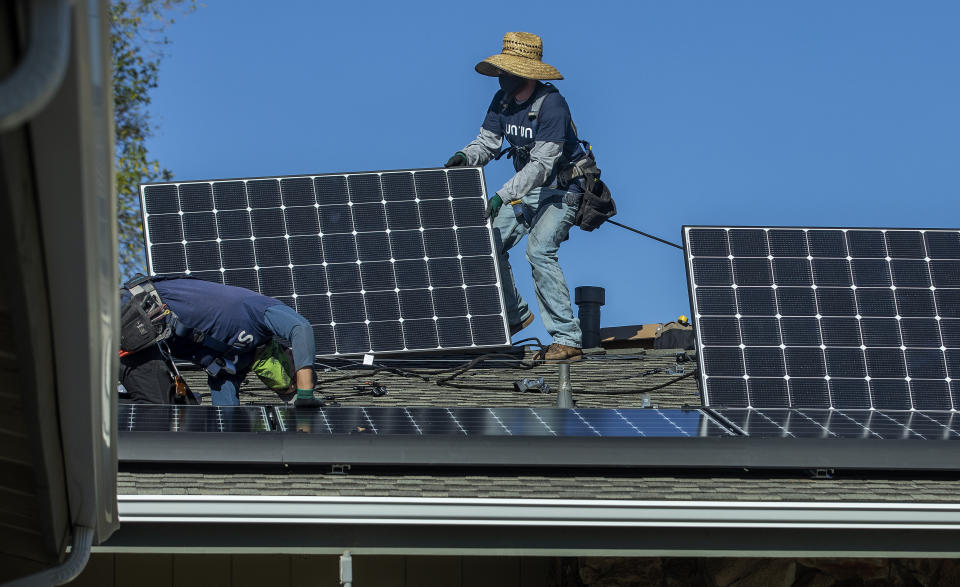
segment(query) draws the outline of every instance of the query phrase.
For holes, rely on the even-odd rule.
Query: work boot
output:
[[[514,324],[510,325],[510,333],[511,337],[527,327],[534,321],[534,317],[532,313],[519,324]]]
[[[557,343],[553,343],[538,353],[534,358],[536,361],[562,361],[573,362],[581,360],[582,356],[582,352],[580,348]]]

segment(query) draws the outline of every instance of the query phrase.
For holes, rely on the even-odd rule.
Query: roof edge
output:
[[[493,499],[283,496],[128,496],[120,496],[121,529],[96,552],[184,552],[334,554],[349,550],[355,555],[395,554],[414,555],[588,556],[702,556],[959,557],[949,546],[960,540],[960,504],[913,504],[883,503],[616,501]]]
[[[211,496],[120,495],[118,499],[121,523],[154,523],[337,524],[482,525],[515,526],[674,527],[733,528],[909,529],[960,530],[960,503],[799,502],[665,501],[438,498],[315,496]]]

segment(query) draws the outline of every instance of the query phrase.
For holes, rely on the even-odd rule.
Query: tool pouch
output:
[[[575,221],[576,225],[584,231],[593,231],[617,213],[616,206],[605,183],[597,177],[589,177],[585,178],[585,189]]]
[[[617,213],[616,206],[609,189],[604,182],[600,179],[601,171],[597,166],[593,151],[589,147],[589,143],[584,142],[587,146],[586,155],[563,170],[558,175],[558,186],[564,189],[575,181],[580,180],[584,192],[580,201],[580,205],[574,223],[584,231],[593,231]]]
[[[291,386],[294,381],[294,365],[290,354],[286,348],[274,339],[259,349],[251,368],[265,386],[276,392],[286,392]]]
[[[133,296],[122,306],[120,313],[120,349],[128,354],[133,354],[155,343],[169,335],[166,325],[162,320],[156,321],[149,315],[153,307],[153,298],[147,291]]]
[[[175,317],[165,306],[150,278],[141,274],[138,274],[122,286],[126,293],[121,295],[120,322],[120,346],[121,354],[133,354],[153,344],[168,339],[172,333],[170,324]]]

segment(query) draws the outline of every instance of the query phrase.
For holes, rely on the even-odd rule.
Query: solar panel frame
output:
[[[684,225],[682,232],[691,309],[696,331],[702,405],[763,408],[788,407],[803,408],[957,410],[960,403],[960,319],[960,262],[960,229],[910,228]],[[779,346],[763,338],[780,337]],[[786,306],[796,311],[791,315],[780,310]],[[698,231],[697,243],[692,242],[691,232]]]
[[[180,181],[140,184],[140,196],[149,275],[186,275],[242,287],[276,298],[305,315],[312,323],[320,357],[495,348],[510,346],[509,330],[492,227],[482,214],[486,201],[486,185],[482,167],[464,167],[453,169],[432,168]],[[394,305],[397,316],[380,317]],[[313,208],[313,214],[294,213]]]

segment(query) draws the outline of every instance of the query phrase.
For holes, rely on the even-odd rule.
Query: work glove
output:
[[[496,218],[499,211],[503,204],[503,200],[499,194],[496,194],[488,200],[488,204],[485,213],[485,218]]]
[[[461,166],[467,166],[467,159],[464,153],[457,151],[444,165],[445,168]]]

